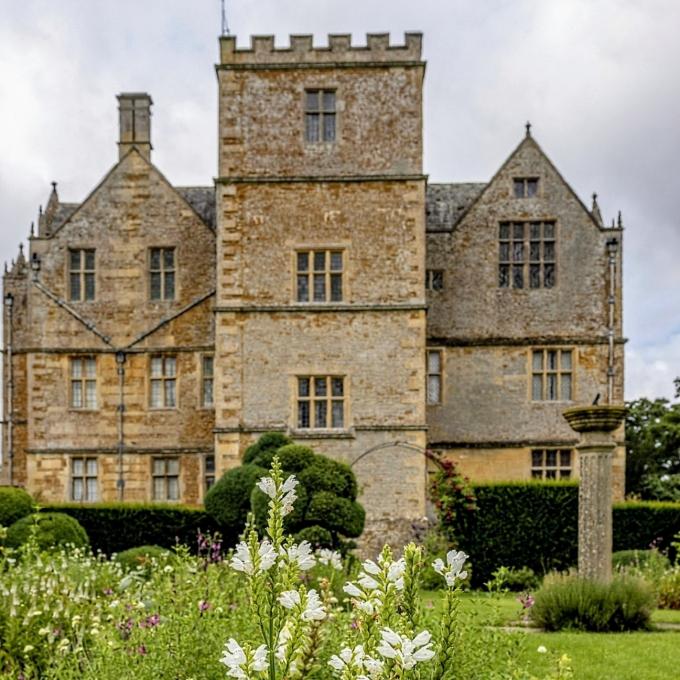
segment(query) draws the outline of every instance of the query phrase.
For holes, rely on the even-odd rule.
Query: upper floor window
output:
[[[442,397],[442,352],[439,350],[427,350],[427,404],[437,404],[441,403]]]
[[[74,409],[84,409],[91,410],[97,408],[96,384],[96,359],[93,357],[74,357],[70,359],[70,407]]]
[[[176,408],[176,356],[156,355],[151,357],[150,366],[150,404],[151,408]]]
[[[515,198],[526,198],[535,197],[538,193],[538,189],[539,179],[535,177],[519,177],[513,179],[513,192]]]
[[[89,301],[95,299],[95,249],[71,249],[69,252],[69,299],[72,301]]]
[[[297,427],[301,429],[308,429],[317,428],[321,429],[336,428],[343,428],[345,421],[345,401],[344,376],[304,376],[297,378]]]
[[[305,93],[305,138],[307,142],[334,142],[336,138],[336,96],[334,90],[322,89],[307,89]]]
[[[98,500],[98,466],[96,457],[75,457],[71,459],[71,500],[78,502],[94,502]]]
[[[175,300],[175,248],[150,248],[149,272],[150,280],[149,286],[151,300]]]
[[[570,401],[573,397],[573,385],[572,350],[556,349],[541,349],[532,351],[532,401]]]
[[[214,370],[214,359],[213,355],[202,355],[201,372],[201,405],[204,407],[212,407],[214,404],[213,390]]]
[[[300,302],[338,302],[343,300],[343,252],[339,250],[306,250],[296,252],[296,299]]]
[[[207,454],[204,458],[204,490],[207,491],[214,485],[215,481],[215,458],[214,454]]]
[[[555,286],[556,278],[556,226],[554,221],[534,221],[530,222],[501,222],[499,226],[499,287],[504,288],[551,288]]]
[[[426,290],[434,291],[438,291],[443,290],[444,284],[444,274],[443,270],[428,269],[426,272]]]
[[[535,479],[567,479],[571,477],[572,467],[572,451],[569,449],[533,449],[531,452],[531,476]]]
[[[178,457],[154,457],[152,460],[152,492],[153,500],[158,501],[174,501],[179,500],[179,467],[180,465]]]

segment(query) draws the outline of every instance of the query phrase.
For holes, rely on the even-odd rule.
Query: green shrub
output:
[[[34,502],[30,495],[22,488],[8,486],[0,487],[0,526],[8,527],[18,520],[32,513],[34,509]]]
[[[680,529],[680,503],[645,501],[632,501],[614,505],[613,539],[614,550],[635,549],[649,549],[652,545],[662,552],[668,552],[671,560],[675,558],[676,550],[672,547],[673,537]]]
[[[269,469],[273,455],[278,449],[292,443],[292,440],[282,433],[278,432],[269,432],[260,436],[258,440],[247,448],[243,457],[243,463],[248,464],[253,463],[256,458],[264,454],[272,454],[264,468]]]
[[[362,533],[365,520],[364,509],[356,502],[357,484],[353,471],[347,465],[317,454],[309,447],[293,443],[281,433],[267,433],[247,449],[244,459],[246,463],[225,473],[206,495],[206,510],[229,534],[240,534],[243,530],[248,512],[252,510],[256,527],[261,531],[266,527],[269,499],[256,485],[260,478],[268,475],[268,470],[274,455],[278,456],[283,475],[295,475],[299,483],[296,489],[297,498],[292,511],[284,519],[285,531],[297,536],[305,536],[312,544],[346,550],[349,545],[342,537],[355,538]],[[279,449],[273,448],[282,443]]]
[[[268,473],[266,469],[253,464],[247,464],[229,470],[210,488],[205,497],[205,510],[219,525],[226,537],[236,537],[242,531],[247,514],[251,508],[251,493],[257,481]]]
[[[349,537],[359,537],[363,531],[365,520],[365,512],[362,506],[355,501],[340,497],[328,491],[322,491],[315,494],[312,498],[305,516],[306,522],[321,524],[334,531]]]
[[[303,528],[295,534],[294,539],[297,543],[304,541],[308,541],[312,546],[314,548],[332,548],[334,544],[331,532],[327,529],[318,525],[314,525]]]
[[[128,549],[115,555],[116,560],[126,571],[130,571],[140,569],[145,573],[149,573],[154,559],[158,560],[171,555],[170,551],[160,546],[154,545],[146,545]]]
[[[18,548],[27,542],[31,536],[35,535],[35,540],[40,550],[49,550],[70,544],[81,549],[89,545],[88,536],[85,530],[76,519],[62,513],[54,512],[52,513],[33,513],[17,521],[10,526],[5,541],[5,546],[12,548]]]
[[[555,574],[546,576],[542,587],[536,592],[534,605],[530,610],[530,617],[538,625],[549,631],[569,629],[596,632],[618,632],[645,629],[649,627],[651,614],[657,602],[652,587],[643,579],[624,576],[615,577],[609,584],[566,574]]]
[[[517,592],[532,591],[536,590],[540,584],[540,579],[530,567],[514,568],[501,567],[494,572],[492,581],[487,584],[488,589],[496,592],[505,591]]]
[[[659,608],[672,609],[680,609],[680,565],[676,565],[673,569],[665,573],[660,579],[658,583],[658,594],[659,600],[658,604]]]
[[[633,550],[621,550],[612,554],[612,565],[615,570],[638,575],[646,578],[656,583],[670,567],[670,560],[656,549],[644,550]]]
[[[197,534],[199,530],[206,534],[220,530],[215,521],[201,509],[174,504],[110,503],[98,503],[96,504],[64,504],[48,506],[41,510],[56,511],[67,514],[79,521],[89,536],[91,547],[94,552],[100,551],[108,555],[143,545],[157,545],[170,549],[178,543],[189,546],[193,550],[196,546]],[[234,543],[237,535],[224,537],[226,545]]]

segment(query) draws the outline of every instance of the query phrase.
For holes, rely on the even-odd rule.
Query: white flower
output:
[[[364,573],[360,575],[357,582],[366,590],[374,590],[379,587],[379,583],[369,575]]]
[[[327,566],[331,566],[337,570],[342,570],[343,566],[340,554],[336,551],[325,549],[321,549],[316,552],[319,563]]]
[[[402,582],[402,589],[403,587],[403,576],[405,572],[406,568],[406,563],[403,557],[397,561],[391,564],[388,570],[388,580],[395,583]]]
[[[416,663],[430,660],[436,654],[431,648],[431,634],[427,631],[423,631],[412,640],[404,635],[399,635],[390,628],[386,628],[381,631],[381,641],[376,651],[385,658],[394,660],[403,670],[408,670],[414,667]]]
[[[321,620],[325,618],[326,612],[319,598],[317,591],[312,589],[307,592],[307,598],[306,607],[301,617],[304,621]]]
[[[362,567],[364,571],[370,574],[376,575],[380,574],[381,570],[379,566],[373,561],[368,559],[362,563]]]
[[[287,609],[291,609],[296,606],[300,604],[300,593],[296,590],[290,590],[282,592],[278,599],[282,606]]]
[[[311,546],[308,541],[302,541],[301,543],[292,545],[288,548],[281,548],[281,555],[286,557],[290,563],[296,562],[299,569],[304,571],[310,569],[315,566],[316,561],[311,549]]]
[[[382,673],[384,665],[382,661],[367,656],[363,661],[363,665],[368,674],[369,678],[376,678]]]
[[[253,575],[256,571],[248,544],[244,542],[240,542],[237,546],[234,554],[231,559],[230,564],[234,570],[244,572],[249,575]],[[268,540],[264,540],[259,546],[258,550],[259,562],[259,566],[258,573],[269,569],[274,563],[277,557],[277,553],[273,546]]]
[[[465,579],[467,576],[467,571],[461,571],[468,557],[468,555],[461,551],[457,552],[453,549],[447,553],[446,560],[446,564],[440,559],[435,560],[432,565],[436,572],[445,577],[447,586],[454,587],[456,579]]]
[[[248,678],[251,671],[260,671],[265,670],[268,666],[267,650],[265,645],[261,645],[252,653],[247,654],[245,650],[232,638],[226,643],[223,656],[219,661],[229,668],[227,675],[231,677],[243,679]]]
[[[333,655],[329,661],[328,664],[336,670],[341,672],[348,668],[354,668],[360,671],[363,670],[363,661],[365,657],[364,649],[362,645],[358,645],[352,649],[348,647],[344,648],[338,655]]]
[[[547,649],[544,645],[540,645],[537,649],[537,652],[543,654],[547,653],[548,650]]]
[[[257,483],[257,487],[272,499],[276,498],[276,485],[274,479],[270,477],[262,477]]]
[[[351,582],[347,582],[343,587],[343,591],[352,597],[362,597],[363,593],[355,584]]]

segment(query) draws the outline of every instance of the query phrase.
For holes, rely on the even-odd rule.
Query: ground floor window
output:
[[[204,461],[204,475],[205,491],[207,491],[214,485],[215,481],[215,456],[212,454],[206,454]]]
[[[154,457],[152,461],[152,496],[154,501],[174,501],[179,500],[179,458],[175,457]]]
[[[94,502],[98,500],[98,463],[96,457],[75,457],[71,459],[71,500],[78,502]]]
[[[567,479],[571,477],[572,473],[572,449],[533,449],[531,452],[531,476],[535,479]]]

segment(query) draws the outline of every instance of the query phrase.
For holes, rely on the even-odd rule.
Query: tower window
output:
[[[499,226],[499,287],[520,289],[528,287],[533,289],[542,288],[553,288],[556,283],[556,226],[554,221],[534,221],[530,222],[501,222]]]
[[[151,248],[149,252],[150,300],[175,300],[175,248]]]
[[[345,421],[345,399],[344,376],[302,376],[297,378],[297,428],[302,429],[314,429],[343,428]]]
[[[533,401],[570,401],[573,397],[573,382],[572,351],[560,349],[540,349],[532,351],[532,382],[531,389]]]
[[[95,249],[74,249],[69,251],[69,299],[72,301],[89,301],[95,299]]]
[[[520,178],[514,178],[513,183],[513,193],[515,198],[529,198],[537,196],[538,190],[539,179],[535,177],[530,178],[522,177]]]
[[[339,302],[343,300],[343,251],[337,250],[315,250],[313,251],[297,251],[296,256],[296,301],[301,302]]]
[[[305,140],[310,143],[321,142],[334,142],[336,138],[336,94],[334,90],[318,89],[307,89],[305,93]]]

